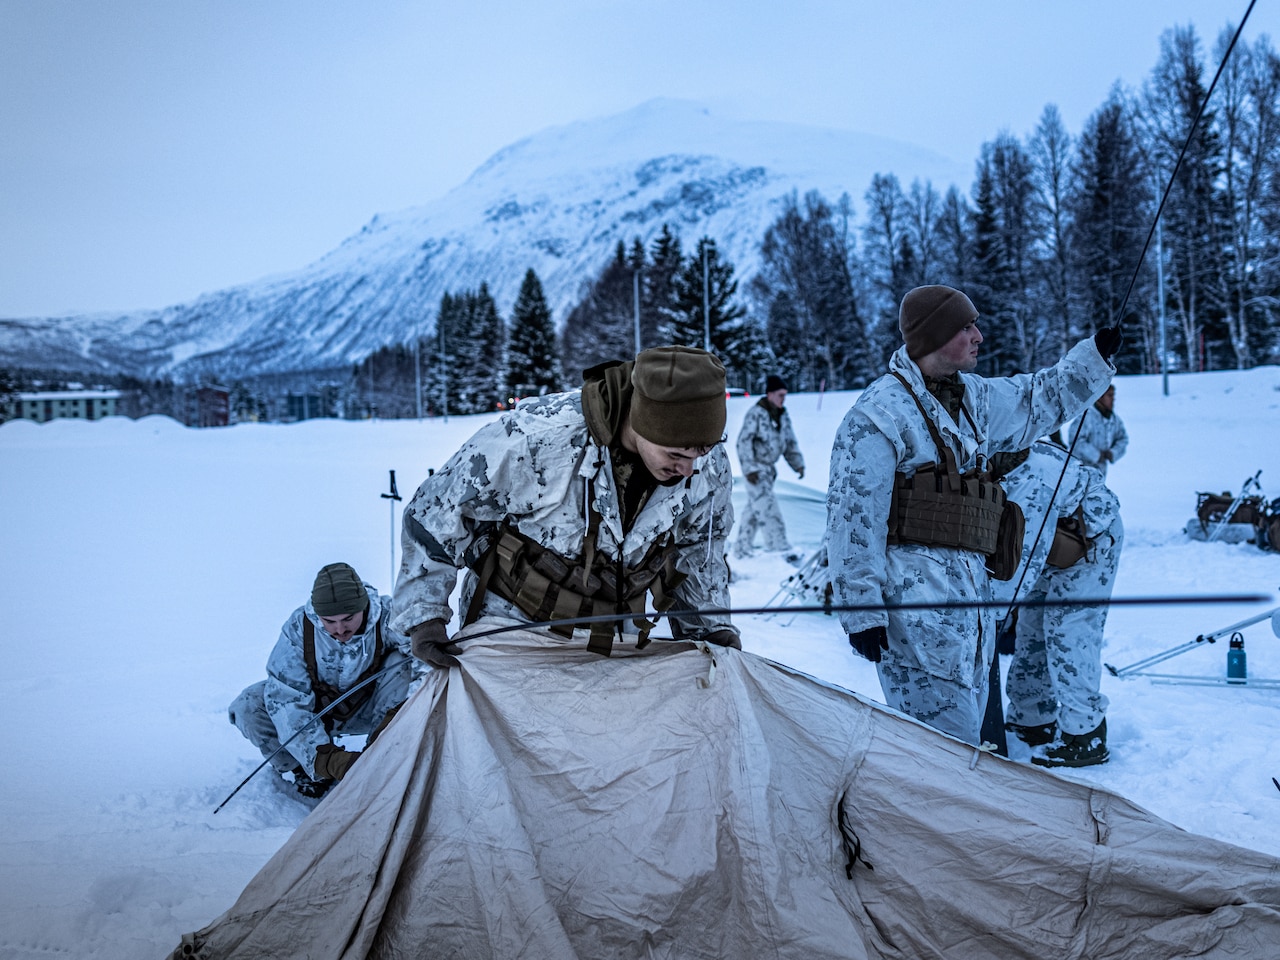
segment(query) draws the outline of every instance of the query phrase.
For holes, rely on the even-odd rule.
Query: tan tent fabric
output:
[[[436,958],[851,958],[1044,959],[1275,957],[1280,938],[1280,860],[1182,831],[1115,795],[974,750],[877,704],[741,651],[665,642],[599,659],[577,643],[523,631],[467,641],[460,669],[433,674],[336,789],[316,808],[221,918],[185,940],[177,955],[223,958]]]

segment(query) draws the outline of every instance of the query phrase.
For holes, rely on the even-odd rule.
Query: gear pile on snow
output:
[[[464,641],[459,667],[430,675],[344,780],[339,782],[219,919],[185,938],[175,958],[453,958],[754,957],[855,960],[912,957],[1030,960],[1272,956],[1280,939],[1280,859],[1183,831],[1111,793],[989,755],[862,698],[745,652],[674,642],[619,646],[608,660],[589,654],[581,644],[523,630]]]

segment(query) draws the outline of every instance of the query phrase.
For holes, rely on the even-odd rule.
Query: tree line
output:
[[[981,147],[969,196],[916,181],[905,188],[892,173],[876,175],[862,198],[861,218],[848,195],[831,200],[818,193],[787,197],[759,244],[759,270],[742,291],[713,237],[703,236],[687,255],[667,225],[650,243],[620,243],[596,276],[585,280],[551,356],[550,318],[538,313],[539,370],[558,360],[569,387],[589,365],[661,343],[709,346],[726,362],[730,384],[757,390],[766,374],[778,372],[797,390],[861,388],[881,373],[899,343],[896,307],[907,290],[924,283],[948,283],[966,291],[979,309],[986,339],[979,373],[1002,376],[1044,367],[1101,326],[1123,323],[1127,346],[1118,358],[1122,373],[1240,369],[1280,359],[1280,59],[1266,37],[1236,47],[1192,137],[1187,136],[1208,88],[1203,50],[1193,27],[1165,32],[1156,66],[1138,91],[1116,85],[1076,137],[1068,132],[1055,105],[1046,106],[1034,131],[1023,139],[1004,131]],[[471,320],[452,320],[442,303],[442,326],[468,330],[483,359],[475,364],[457,346],[440,369],[455,370],[458,389],[434,394],[455,397],[459,412],[492,408],[497,387],[463,387],[475,371],[508,370],[500,392],[525,395],[511,386],[529,353],[512,350],[505,367],[492,361],[503,354],[491,304],[461,309]],[[518,307],[506,329],[511,344],[523,332],[523,311]],[[1226,28],[1215,43],[1214,61],[1220,61],[1233,32]],[[484,289],[459,296],[465,304],[488,298]],[[531,270],[520,299],[532,288],[541,291]],[[1154,214],[1164,199],[1158,230]]]

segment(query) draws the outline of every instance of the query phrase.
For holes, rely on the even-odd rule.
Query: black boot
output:
[[[1053,743],[1057,737],[1057,726],[1055,721],[1044,725],[1025,726],[1012,723],[1005,723],[1005,729],[1012,733],[1030,747],[1035,747]]]
[[[294,786],[298,794],[309,799],[318,799],[324,796],[333,785],[335,781],[329,780],[313,780],[300,765],[292,770]]]
[[[1081,767],[1105,763],[1109,758],[1109,751],[1106,745],[1106,722],[1104,718],[1096,729],[1086,734],[1078,735],[1063,733],[1060,743],[1056,743],[1048,748],[1042,756],[1032,755],[1031,763],[1048,767]]]

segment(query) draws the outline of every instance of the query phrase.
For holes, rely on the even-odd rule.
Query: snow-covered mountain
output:
[[[379,347],[431,331],[441,295],[488,284],[501,310],[509,312],[526,269],[536,269],[558,321],[576,301],[581,287],[612,255],[617,241],[650,240],[667,223],[689,250],[703,234],[713,237],[743,283],[756,272],[759,242],[789,193],[819,189],[831,202],[847,191],[857,210],[874,173],[894,173],[906,187],[913,179],[929,180],[940,190],[969,184],[965,165],[907,144],[862,134],[790,124],[730,120],[687,101],[654,100],[622,114],[545,130],[497,152],[458,187],[431,203],[394,214],[381,214],[327,255],[302,269],[204,295],[191,302],[151,311],[57,318],[0,319],[0,365],[172,376],[180,380],[330,368],[351,364]]]

